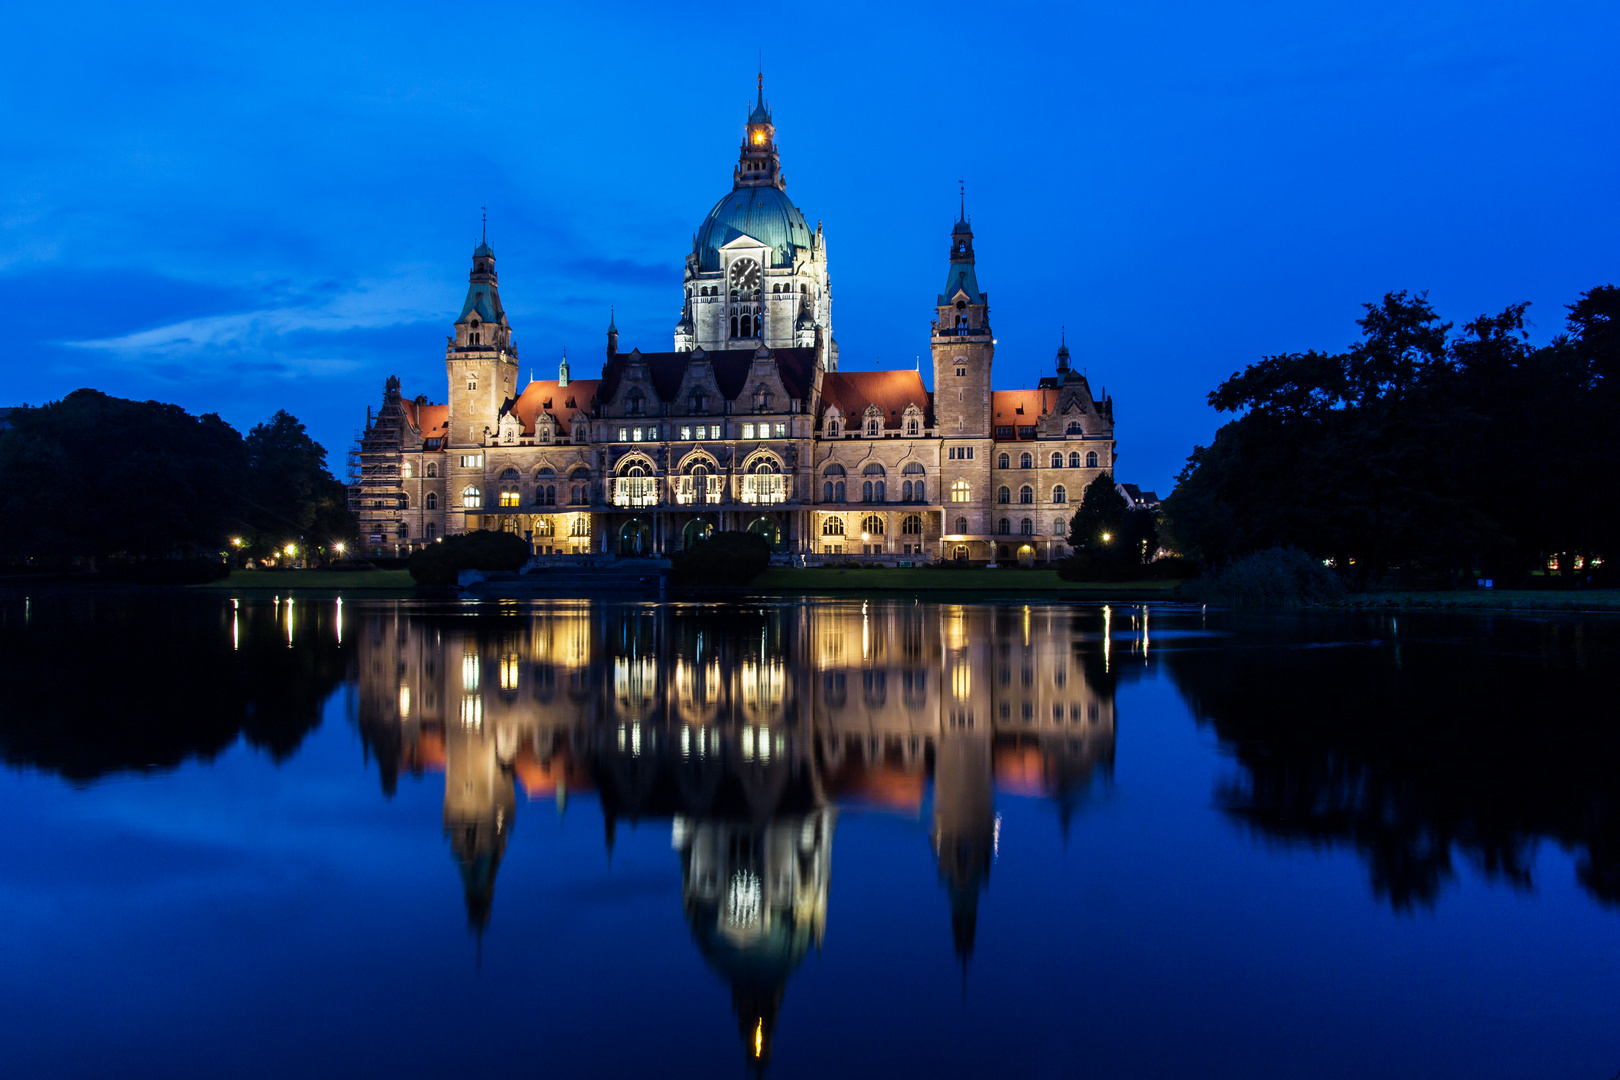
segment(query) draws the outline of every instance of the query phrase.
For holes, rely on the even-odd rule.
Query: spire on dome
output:
[[[761,69],[757,76],[757,92],[756,105],[748,120],[748,125],[763,124],[771,124],[771,115],[763,97],[763,74]]]
[[[737,169],[734,174],[734,190],[745,187],[774,187],[785,191],[785,179],[782,175],[778,153],[774,140],[774,128],[771,113],[763,98],[763,72],[758,75],[756,104],[746,121],[745,136]]]
[[[482,214],[481,227],[481,239],[479,245],[475,248],[474,257],[487,257],[493,259],[494,253],[487,240],[487,208],[481,207]]]
[[[953,228],[953,235],[966,235],[971,237],[971,226],[965,211],[965,182],[959,179],[959,217]]]
[[[1070,353],[1066,344],[1066,327],[1060,327],[1060,346],[1056,356],[1056,366],[1059,374],[1067,374],[1070,369]]]

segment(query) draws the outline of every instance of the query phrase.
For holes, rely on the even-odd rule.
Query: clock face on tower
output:
[[[732,264],[730,270],[730,287],[734,290],[745,293],[751,293],[760,287],[761,275],[759,264],[751,259],[741,259]]]

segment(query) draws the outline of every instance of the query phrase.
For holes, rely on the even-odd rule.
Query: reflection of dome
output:
[[[719,270],[721,265],[719,249],[739,236],[748,235],[773,249],[771,264],[777,267],[791,267],[796,250],[811,247],[811,233],[802,214],[781,189],[774,187],[739,187],[726,194],[709,213],[698,232],[694,250],[704,271]]]

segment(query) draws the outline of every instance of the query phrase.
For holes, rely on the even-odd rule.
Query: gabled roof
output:
[[[736,401],[746,392],[748,374],[757,354],[754,348],[702,351],[702,357],[712,365],[719,391],[726,400]],[[805,400],[810,396],[816,359],[816,349],[812,347],[770,349],[788,396]],[[695,352],[668,352],[664,353],[639,353],[640,359],[647,364],[654,390],[661,401],[673,402],[680,389],[688,364],[699,354]],[[620,352],[608,358],[597,394],[602,402],[608,402],[616,393],[632,354]]]
[[[932,398],[924,386],[920,372],[913,370],[889,371],[846,371],[828,372],[823,377],[821,392],[821,414],[830,405],[835,405],[849,424],[858,424],[868,405],[876,405],[884,414],[886,427],[898,425],[907,405],[915,404],[922,412],[924,427],[933,427]]]
[[[1051,403],[1055,401],[1055,395],[1050,391],[1025,389],[992,391],[992,426],[1013,426],[1012,436],[1001,436],[1002,440],[1010,439],[1017,441],[1019,426],[1036,425]]]
[[[448,405],[426,403],[402,397],[401,404],[406,419],[411,428],[423,439],[434,438],[442,438],[447,435]]]
[[[571,438],[573,418],[578,411],[590,412],[592,400],[599,392],[600,380],[570,380],[566,386],[561,386],[557,380],[532,380],[506,409],[517,417],[527,435],[535,434],[537,416],[547,412],[555,418],[558,433],[565,438]]]

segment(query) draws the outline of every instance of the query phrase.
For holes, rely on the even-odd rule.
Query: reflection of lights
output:
[[[477,729],[482,727],[482,698],[475,693],[464,694],[461,709],[461,721],[465,727]]]
[[[683,758],[690,756],[691,740],[691,731],[690,727],[683,727],[681,731],[681,753]]]
[[[338,646],[342,644],[342,631],[343,625],[342,618],[343,617],[341,596],[336,601],[336,638]]]
[[[401,719],[409,719],[411,711],[411,688],[407,685],[401,685],[399,689],[398,701],[399,711]]]
[[[953,666],[951,675],[953,696],[959,700],[965,700],[969,695],[971,688],[971,671],[966,663],[958,663]]]
[[[999,839],[1001,830],[1002,818],[1002,814],[998,813],[994,817],[993,832],[993,859],[999,856]]]
[[[763,1028],[763,1019],[761,1018],[757,1024],[754,1039],[754,1055],[756,1058],[762,1056]]]
[[[1108,670],[1110,651],[1111,617],[1111,608],[1106,604],[1103,609],[1104,619],[1103,648],[1105,665],[1105,674]]]
[[[462,675],[463,690],[474,691],[478,689],[480,680],[480,664],[478,655],[474,653],[468,653],[463,656]]]
[[[292,597],[288,597],[286,615],[287,639],[289,648],[293,647],[294,625],[294,601]]]
[[[519,680],[519,657],[515,654],[507,654],[500,657],[499,668],[500,689],[505,690],[514,690],[518,688]]]
[[[732,928],[740,930],[752,929],[759,923],[761,904],[761,888],[759,878],[749,870],[738,870],[732,875],[727,894],[727,921]]]
[[[754,732],[752,726],[744,726],[741,735],[741,749],[744,760],[752,760],[754,755]]]

